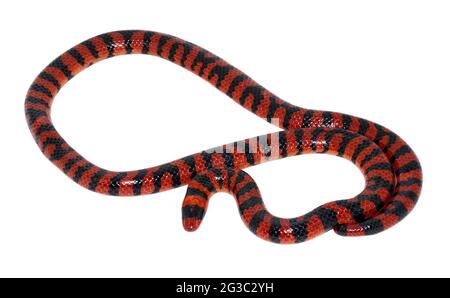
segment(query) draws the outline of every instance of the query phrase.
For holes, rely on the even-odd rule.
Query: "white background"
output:
[[[69,3],[42,1],[2,1],[0,9],[1,46],[0,51],[1,113],[0,182],[0,276],[171,277],[245,277],[450,276],[449,213],[449,158],[448,103],[450,99],[450,7],[447,1],[274,1],[81,1]],[[234,200],[229,195],[219,194],[213,198],[202,226],[196,233],[186,233],[181,226],[181,205],[185,188],[150,196],[131,198],[114,198],[90,192],[72,182],[42,155],[28,131],[23,110],[25,94],[34,77],[55,57],[75,44],[100,33],[123,29],[143,29],[169,33],[200,45],[235,65],[282,98],[298,106],[344,112],[375,121],[392,129],[408,142],[420,158],[424,172],[423,193],[413,213],[392,229],[372,237],[344,238],[331,232],[306,243],[283,246],[261,240],[248,231],[240,219]],[[82,154],[95,163],[112,170],[132,170],[162,163],[221,144],[278,130],[237,105],[204,81],[177,66],[158,58],[146,56],[127,56],[105,61],[81,73],[62,89],[55,102],[52,115],[59,132]],[[276,215],[290,217],[300,215],[327,201],[355,196],[363,187],[363,177],[350,162],[336,157],[310,155],[275,161],[248,169],[258,183],[270,211]]]

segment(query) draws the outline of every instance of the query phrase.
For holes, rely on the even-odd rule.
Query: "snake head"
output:
[[[196,204],[186,204],[188,205],[182,204],[184,205],[182,209],[182,221],[184,229],[189,232],[192,232],[197,230],[201,223],[205,213],[205,209]]]

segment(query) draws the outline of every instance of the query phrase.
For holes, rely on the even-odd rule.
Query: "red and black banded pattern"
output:
[[[248,76],[222,59],[194,44],[169,35],[148,31],[131,30],[113,32],[96,36],[77,45],[58,57],[41,72],[29,88],[25,102],[26,117],[32,134],[44,155],[73,180],[86,188],[99,193],[120,196],[132,196],[160,192],[184,185],[188,187],[182,210],[183,224],[187,231],[197,230],[206,212],[209,198],[218,191],[230,192],[236,199],[242,219],[251,231],[263,239],[278,243],[298,243],[312,238],[332,229],[340,235],[355,236],[375,234],[392,226],[404,218],[414,207],[420,194],[422,182],[422,173],[419,161],[413,151],[399,136],[382,126],[364,119],[340,113],[305,109],[285,102],[254,81]],[[134,171],[114,172],[96,166],[77,153],[57,132],[51,121],[50,112],[53,99],[64,84],[82,70],[101,60],[124,54],[148,54],[158,56],[171,61],[203,78],[248,110],[268,121],[277,118],[283,131],[240,141],[197,153],[162,165]],[[329,202],[300,217],[287,219],[273,216],[266,209],[256,183],[243,169],[266,161],[308,153],[326,153],[346,158],[358,166],[364,175],[366,182],[366,188],[354,198]]]

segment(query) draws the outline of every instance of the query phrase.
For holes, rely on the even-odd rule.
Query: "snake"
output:
[[[408,215],[417,203],[422,188],[422,171],[418,158],[408,144],[394,132],[374,122],[342,113],[302,108],[286,102],[263,87],[250,77],[221,58],[192,43],[170,35],[152,31],[138,30],[124,30],[102,34],[86,40],[63,53],[42,70],[30,86],[25,99],[25,114],[30,131],[40,149],[48,159],[76,183],[94,192],[115,196],[136,196],[161,192],[183,186],[188,186],[182,205],[182,225],[187,232],[197,230],[205,216],[210,198],[217,192],[226,192],[234,196],[243,222],[252,233],[265,240],[283,244],[304,242],[331,230],[342,236],[356,236],[373,235],[392,227]],[[214,147],[161,165],[130,171],[109,171],[90,162],[69,145],[57,131],[51,120],[51,107],[54,99],[60,89],[79,72],[104,59],[126,54],[148,54],[166,59],[186,69],[207,81],[247,110],[271,123],[278,124],[280,131]],[[244,169],[264,162],[310,153],[324,153],[347,159],[359,168],[365,179],[365,189],[355,197],[327,202],[301,216],[290,218],[276,217],[267,210],[256,182]],[[293,170],[286,175],[296,175]]]

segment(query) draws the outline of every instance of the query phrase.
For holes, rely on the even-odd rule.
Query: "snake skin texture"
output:
[[[222,59],[200,47],[176,37],[151,31],[130,30],[106,33],[87,40],[73,47],[50,63],[35,79],[28,91],[25,102],[26,118],[33,137],[46,157],[75,182],[91,191],[116,196],[133,196],[156,193],[186,185],[188,189],[182,207],[183,227],[188,231],[196,230],[204,217],[210,197],[217,192],[228,192],[235,197],[242,220],[251,231],[259,237],[277,243],[296,243],[311,239],[331,229],[342,236],[357,236],[374,234],[386,230],[400,221],[414,208],[421,190],[422,174],[420,163],[410,147],[397,135],[379,124],[349,115],[334,112],[314,110],[297,107],[282,100],[257,83],[248,76]],[[114,172],[98,167],[81,156],[59,135],[52,123],[50,113],[52,102],[61,87],[80,71],[104,59],[125,54],[148,54],[164,58],[192,72],[206,80],[246,109],[268,121],[276,118],[283,131],[248,139],[210,149],[161,165],[134,171]],[[326,203],[302,216],[294,218],[278,218],[267,211],[256,183],[243,169],[263,162],[308,153],[325,153],[346,158],[354,163],[363,173],[366,183],[365,189],[354,198]]]

